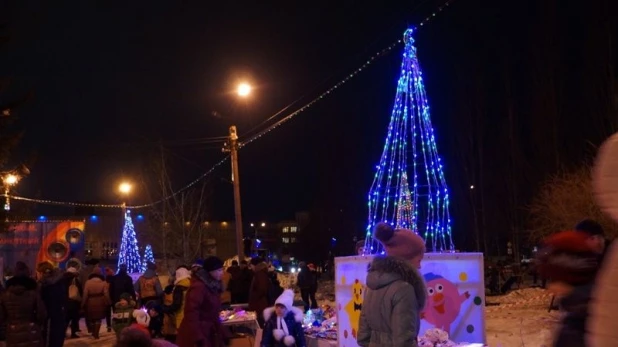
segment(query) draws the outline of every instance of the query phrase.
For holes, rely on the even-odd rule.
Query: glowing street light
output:
[[[9,174],[5,176],[4,175],[3,181],[6,185],[11,186],[16,184],[19,180],[19,176],[18,176],[14,174]]]
[[[132,189],[132,185],[129,183],[124,182],[126,183],[121,183],[119,186],[119,191],[123,194],[128,194],[130,193]]]
[[[248,83],[240,83],[237,88],[237,92],[238,96],[242,97],[246,97],[251,94],[252,88]]]
[[[261,227],[265,227],[266,225],[266,223],[262,222],[261,225]]]

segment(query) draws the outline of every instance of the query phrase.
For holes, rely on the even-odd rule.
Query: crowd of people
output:
[[[107,331],[116,333],[117,346],[139,346],[176,345],[182,347],[226,345],[232,335],[221,325],[219,315],[221,307],[232,304],[245,304],[248,310],[256,312],[259,325],[270,332],[277,331],[275,335],[269,334],[262,345],[273,346],[293,338],[299,346],[304,345],[301,327],[297,327],[304,312],[293,307],[294,292],[282,290],[272,265],[259,257],[239,262],[235,260],[225,269],[222,261],[215,257],[198,259],[191,264],[178,266],[166,285],[161,284],[155,264],[149,263],[145,272],[134,282],[122,263],[117,272],[108,267],[102,268],[96,260],[84,264],[74,259],[69,261],[65,271],[48,262],[38,264],[33,274],[25,262],[17,262],[0,295],[0,343],[5,342],[7,346],[62,346],[66,338],[84,337],[79,322],[83,317],[89,337],[99,340],[103,321]],[[306,309],[316,308],[317,275],[313,264],[302,263],[298,281]]]

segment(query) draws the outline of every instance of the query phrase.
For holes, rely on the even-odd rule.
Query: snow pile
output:
[[[537,288],[530,288],[520,289],[512,291],[505,295],[497,296],[489,296],[485,298],[488,303],[511,304],[515,304],[524,301],[528,301],[537,299],[541,300],[546,297],[550,297],[550,294],[544,289],[536,287]],[[546,304],[549,305],[549,300]]]

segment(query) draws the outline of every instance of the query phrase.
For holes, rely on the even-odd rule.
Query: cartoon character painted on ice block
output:
[[[358,332],[360,316],[364,297],[363,296],[363,286],[357,278],[352,287],[353,292],[352,298],[349,303],[345,306],[345,310],[348,314],[352,336],[356,339],[357,333]]]
[[[459,315],[462,303],[471,296],[468,292],[460,294],[457,288],[453,283],[439,275],[432,273],[427,273],[424,276],[426,282],[428,294],[427,302],[424,309],[421,313],[421,318],[438,328],[443,330],[450,334],[450,326]]]

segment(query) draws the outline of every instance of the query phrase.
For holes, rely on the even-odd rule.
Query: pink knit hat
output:
[[[408,229],[394,229],[390,224],[384,223],[378,223],[375,227],[374,232],[374,236],[383,246],[387,255],[400,258],[407,260],[411,260],[420,255],[425,253],[425,243],[423,239],[412,231]]]

